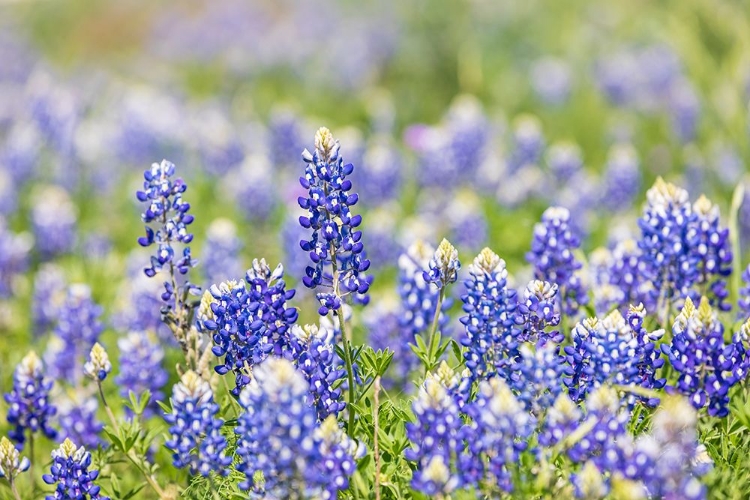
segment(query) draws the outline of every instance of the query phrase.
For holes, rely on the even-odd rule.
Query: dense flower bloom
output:
[[[480,383],[476,401],[466,406],[466,412],[472,419],[472,423],[467,431],[468,448],[470,456],[465,456],[462,462],[461,470],[467,482],[480,488],[484,485],[497,488],[507,492],[513,491],[511,468],[516,467],[520,453],[528,447],[528,439],[535,427],[534,419],[517,399],[503,380],[496,377]]]
[[[533,280],[526,285],[522,302],[519,300],[516,306],[515,322],[521,330],[518,335],[519,341],[543,344],[549,341],[560,343],[564,337],[563,333],[557,330],[547,330],[560,324],[560,316],[557,297],[558,286],[545,281]]]
[[[353,184],[346,177],[355,170],[352,164],[344,164],[339,154],[340,145],[327,128],[320,128],[316,134],[314,152],[304,151],[303,158],[307,165],[304,177],[300,178],[301,186],[308,190],[308,196],[299,198],[299,205],[309,213],[299,219],[301,225],[312,230],[312,238],[300,241],[301,248],[308,252],[314,266],[308,266],[302,282],[309,288],[327,287],[339,299],[351,294],[357,295],[359,301],[365,301],[372,280],[364,275],[370,264],[366,258],[361,240],[362,234],[358,229],[363,217],[351,214],[351,209],[358,201],[358,194],[349,194]],[[321,306],[320,315],[326,315],[330,306],[339,307],[338,303],[328,300],[327,293],[322,296],[327,302]]]
[[[12,295],[13,291],[13,281],[17,276],[22,274],[27,270],[29,261],[29,253],[33,245],[33,241],[31,237],[28,233],[13,233],[7,229],[4,218],[0,215],[0,298],[6,298]]]
[[[224,357],[223,362],[215,367],[216,372],[222,375],[232,371],[236,377],[233,394],[238,395],[240,391],[250,380],[250,370],[272,353],[278,356],[290,351],[290,336],[288,331],[291,325],[296,322],[298,314],[295,308],[287,307],[287,303],[295,294],[295,289],[287,290],[283,275],[283,267],[279,264],[273,272],[265,261],[256,259],[246,275],[247,286],[243,282],[230,281],[212,286],[205,292],[198,315],[202,329],[211,331],[214,344],[213,353],[219,358]]]
[[[270,358],[253,370],[254,379],[240,393],[240,403],[246,411],[240,415],[235,431],[238,436],[237,454],[241,461],[237,468],[247,479],[239,485],[242,490],[250,490],[256,495],[280,498],[320,496],[324,498],[335,498],[336,492],[348,486],[348,477],[354,470],[353,458],[356,448],[346,435],[336,429],[336,423],[331,415],[318,429],[315,409],[306,404],[309,386],[302,374],[296,370],[291,362],[281,358]],[[262,473],[263,481],[258,481],[258,473]]]
[[[431,496],[435,496],[449,493],[461,485],[461,479],[456,470],[458,459],[462,446],[462,437],[461,432],[463,425],[459,413],[459,408],[441,378],[434,374],[429,374],[412,405],[412,409],[417,421],[407,424],[407,436],[413,446],[405,451],[406,458],[418,463],[412,479],[412,487],[421,492]]]
[[[170,438],[164,445],[173,451],[173,465],[178,468],[189,467],[191,473],[207,476],[213,471],[221,475],[226,475],[229,471],[228,466],[232,460],[225,452],[227,441],[221,433],[223,422],[217,415],[220,406],[214,402],[213,393],[208,382],[192,371],[188,371],[181,378],[180,382],[173,387],[172,411],[164,416],[165,421],[170,424]]]
[[[480,253],[469,267],[470,278],[463,282],[467,293],[461,297],[464,312],[468,314],[460,319],[465,328],[460,343],[467,348],[464,354],[465,363],[471,374],[471,380],[481,380],[497,374],[506,379],[510,378],[512,360],[517,354],[518,343],[515,328],[515,291],[507,289],[507,279],[508,273],[503,259],[486,247]]]
[[[46,332],[54,326],[58,319],[60,308],[65,301],[67,285],[62,269],[58,266],[52,263],[44,263],[39,269],[34,278],[32,305],[32,315],[34,326],[34,333],[38,335]]]
[[[620,211],[630,207],[633,201],[640,191],[641,187],[641,179],[640,164],[636,150],[630,144],[620,144],[612,146],[608,154],[608,158],[604,170],[604,188],[601,199],[601,204],[608,209],[614,211]]]
[[[669,396],[665,398],[662,405],[654,415],[652,432],[637,440],[636,445],[637,450],[641,456],[647,456],[649,460],[648,466],[638,477],[644,484],[651,498],[698,500],[706,497],[706,487],[697,479],[710,470],[710,463],[701,463],[697,431],[697,414],[687,401],[680,397]]]
[[[97,342],[103,330],[103,326],[101,322],[102,308],[91,299],[91,289],[87,285],[79,284],[69,286],[67,296],[59,311],[58,321],[53,333],[53,340],[48,347],[45,359],[49,368],[49,374],[55,379],[66,380],[74,384],[82,378],[83,374],[81,366],[93,345]]]
[[[50,485],[55,485],[55,490],[53,494],[46,497],[47,500],[65,500],[69,499],[92,500],[110,500],[107,497],[100,495],[100,487],[93,482],[99,477],[99,470],[89,470],[91,463],[91,454],[82,447],[76,449],[75,445],[70,439],[66,439],[59,448],[52,451],[52,463],[50,474],[43,475],[44,482]]]
[[[112,366],[107,353],[105,349],[97,342],[92,348],[89,356],[89,360],[84,364],[84,371],[85,375],[94,380],[101,381],[105,380],[108,374],[111,372]]]
[[[581,408],[566,394],[561,393],[556,399],[551,407],[547,409],[541,428],[539,435],[539,442],[544,446],[550,447],[559,443],[577,429],[583,415]]]
[[[25,439],[25,432],[28,428],[30,433],[42,432],[48,438],[53,439],[57,436],[57,432],[50,424],[50,420],[56,413],[56,408],[49,403],[49,393],[53,385],[53,380],[45,378],[44,367],[40,358],[32,351],[27,354],[16,368],[13,377],[13,386],[10,393],[5,394],[5,400],[9,406],[7,417],[8,422],[13,428],[9,433],[9,437],[16,442],[18,448],[22,449]]]
[[[440,289],[449,284],[456,282],[458,278],[458,271],[461,267],[456,248],[447,240],[443,239],[430,260],[428,265],[428,269],[423,272],[423,278],[428,283],[434,283]]]
[[[203,252],[204,258],[202,262],[202,267],[205,277],[208,286],[241,275],[242,269],[239,254],[242,244],[237,235],[237,229],[234,223],[228,219],[221,218],[213,220],[207,230]]]
[[[652,281],[654,288],[650,300],[646,307],[652,309],[657,306],[657,302],[687,296],[698,277],[697,257],[691,250],[693,242],[689,238],[691,234],[691,229],[696,217],[689,201],[687,192],[658,178],[654,185],[647,193],[647,204],[638,223],[641,230],[641,238],[638,243],[644,264],[642,279]]]
[[[334,383],[346,377],[346,372],[343,368],[334,350],[334,331],[313,325],[293,325],[291,329],[291,337],[297,367],[305,376],[310,385],[310,394],[309,401],[316,410],[320,421],[325,420],[328,415],[336,415],[345,408],[345,404],[341,399],[341,386],[334,388]]]
[[[708,413],[713,416],[723,417],[728,414],[729,389],[740,380],[738,375],[743,372],[745,351],[740,336],[735,336],[730,344],[724,344],[724,328],[711,307],[707,298],[702,296],[699,307],[695,308],[692,300],[688,297],[682,310],[675,320],[672,328],[673,336],[671,344],[662,344],[661,349],[668,356],[673,368],[680,374],[676,387],[678,391],[686,395],[695,408],[700,409],[708,405]]]
[[[168,379],[168,375],[162,365],[165,354],[161,346],[151,334],[141,331],[133,331],[122,337],[118,340],[118,347],[120,352],[119,361],[120,371],[114,381],[120,389],[120,395],[127,399],[131,391],[138,396],[147,390],[151,392],[151,400],[143,413],[147,417],[151,415],[158,409],[156,401],[163,400],[164,396],[162,390]]]
[[[653,284],[643,279],[645,263],[641,258],[641,252],[636,241],[632,239],[624,239],[616,244],[612,252],[612,260],[608,275],[609,283],[619,289],[622,294],[620,306],[627,307],[632,304],[639,304],[653,295]]]
[[[542,345],[538,345],[534,348],[527,343],[522,344],[519,350],[519,355],[513,362],[511,375],[506,382],[514,391],[519,402],[534,415],[539,415],[551,407],[556,399],[563,391],[563,376],[569,374],[569,370],[563,362],[559,346],[551,342]]]
[[[151,257],[150,266],[144,269],[145,274],[151,278],[165,267],[173,274],[175,269],[184,276],[196,263],[191,256],[189,244],[194,236],[188,232],[188,227],[195,218],[188,213],[190,205],[181,198],[187,187],[181,178],[174,179],[175,165],[165,160],[160,163],[153,163],[150,169],[144,172],[144,190],[136,193],[139,201],[148,204],[141,217],[146,226],[146,236],[138,239],[139,245],[146,247],[156,244],[158,247],[155,255]],[[175,290],[165,285],[166,292],[162,299],[168,304]],[[176,257],[174,246],[177,242],[183,244],[182,257]]]
[[[96,397],[88,397],[81,403],[77,403],[73,401],[68,401],[58,402],[59,406],[59,412],[60,438],[69,438],[86,447],[95,448],[102,443],[100,436],[104,426],[97,418],[98,403]]]
[[[659,389],[664,386],[664,381],[655,379],[656,369],[662,366],[663,362],[655,352],[655,343],[664,333],[662,329],[649,333],[642,329],[642,322],[646,311],[641,308],[633,308],[627,322],[617,309],[601,320],[594,318],[587,319],[577,324],[573,331],[573,344],[564,348],[566,360],[570,368],[565,382],[569,389],[569,394],[574,400],[581,401],[594,389],[606,383],[622,385],[637,385],[642,387]]]
[[[696,220],[687,238],[691,243],[691,251],[695,256],[698,273],[698,277],[695,286],[702,287],[709,296],[711,304],[721,311],[728,311],[732,306],[725,301],[729,294],[726,288],[726,277],[732,273],[732,258],[731,243],[729,239],[729,230],[720,226],[719,208],[704,196],[702,196],[692,205]],[[698,300],[699,294],[694,292],[691,298]]]
[[[530,252],[526,256],[528,262],[534,266],[535,279],[548,281],[560,287],[559,299],[562,311],[565,315],[576,315],[581,305],[586,305],[588,299],[581,278],[579,271],[583,266],[576,258],[573,252],[580,247],[580,241],[573,233],[569,225],[570,213],[567,209],[560,207],[550,207],[543,213],[541,223],[536,224]]]
[[[66,191],[62,188],[57,186],[47,186],[37,190],[33,194],[34,201],[32,215],[32,221],[35,243],[35,247],[43,259],[49,259],[59,254],[71,251],[75,243],[76,234],[77,210]]]
[[[29,459],[25,457],[21,457],[19,452],[10,440],[3,436],[0,440],[0,478],[5,478],[12,483],[17,475],[29,469],[30,465]]]

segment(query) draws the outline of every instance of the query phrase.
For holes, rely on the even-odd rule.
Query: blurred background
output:
[[[620,1],[466,0],[462,1],[236,0],[201,1],[7,0],[0,3],[0,297],[0,325],[23,344],[45,330],[43,307],[69,282],[89,282],[96,300],[104,304],[113,330],[127,324],[138,300],[154,296],[160,286],[141,277],[149,256],[134,247],[143,230],[135,192],[149,163],[169,158],[190,187],[185,196],[195,213],[193,253],[201,262],[193,280],[204,286],[241,275],[255,256],[285,263],[289,282],[297,283],[308,260],[297,244],[303,232],[296,221],[303,148],[311,148],[315,129],[325,124],[341,142],[345,161],[355,163],[354,188],[360,195],[365,244],[373,266],[376,295],[393,295],[398,254],[417,238],[435,245],[445,235],[458,247],[465,262],[487,244],[506,259],[518,285],[530,276],[524,261],[534,223],[549,204],[567,206],[587,252],[634,235],[644,193],[659,174],[689,190],[693,200],[705,191],[727,215],[732,192],[742,179],[750,153],[750,13],[747,2],[712,0]],[[3,379],[23,353],[0,351]],[[738,212],[743,236],[750,236],[750,202]]]

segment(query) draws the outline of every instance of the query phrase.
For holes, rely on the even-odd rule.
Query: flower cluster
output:
[[[740,380],[739,374],[745,374],[745,351],[740,337],[736,335],[731,343],[724,344],[724,328],[709,304],[708,300],[704,295],[697,309],[689,297],[685,299],[684,307],[676,318],[672,328],[673,337],[670,345],[662,344],[661,349],[668,357],[674,369],[680,374],[676,387],[680,392],[688,396],[692,404],[698,409],[708,406],[709,415],[722,417],[728,415],[729,389]]]
[[[103,442],[100,436],[104,426],[97,418],[98,403],[96,398],[88,396],[80,402],[72,400],[57,400],[59,417],[58,418],[60,429],[60,438],[69,438],[75,442],[89,448],[95,448]]]
[[[156,401],[163,400],[162,389],[167,382],[168,376],[162,365],[164,358],[164,350],[148,332],[133,331],[118,340],[118,347],[120,352],[119,363],[120,372],[114,380],[120,389],[120,396],[127,398],[131,391],[138,396],[147,390],[151,392],[151,400],[144,413],[147,418],[157,409]]]
[[[106,379],[112,368],[107,352],[97,341],[92,348],[89,356],[89,360],[84,364],[84,374],[93,380],[101,382]]]
[[[138,200],[149,205],[141,216],[146,226],[146,236],[138,239],[139,245],[146,247],[156,244],[158,248],[150,260],[150,266],[144,269],[146,276],[153,277],[166,266],[173,276],[175,268],[182,276],[197,263],[192,259],[189,244],[194,236],[188,232],[188,227],[195,218],[188,213],[190,205],[181,198],[187,187],[181,178],[173,179],[176,165],[164,159],[161,163],[153,163],[150,169],[144,172],[144,190],[136,192]],[[169,302],[175,292],[172,285],[165,285],[165,292],[162,297],[165,303]],[[182,256],[175,258],[175,243],[183,244]]]
[[[428,266],[428,270],[423,271],[423,279],[428,283],[432,283],[436,285],[439,290],[447,285],[456,282],[458,278],[458,271],[461,267],[456,248],[447,240],[443,239],[430,260]]]
[[[640,279],[647,279],[653,283],[653,290],[649,301],[645,304],[647,308],[655,308],[662,301],[688,296],[691,288],[698,278],[698,258],[691,250],[690,227],[696,219],[686,191],[658,177],[653,187],[647,191],[647,204],[638,223],[641,230],[641,238],[637,244],[641,250],[644,267]]]
[[[16,442],[18,448],[22,449],[26,438],[25,433],[27,429],[32,434],[40,431],[51,440],[57,436],[57,431],[49,424],[57,409],[49,403],[49,394],[54,382],[45,377],[44,367],[40,358],[32,351],[27,354],[16,368],[13,377],[13,386],[11,392],[5,395],[5,400],[9,406],[7,417],[8,422],[13,428],[9,433],[9,437]]]
[[[506,379],[510,377],[513,358],[517,355],[518,342],[515,337],[515,310],[516,304],[515,291],[507,288],[507,272],[504,260],[488,248],[484,248],[469,267],[470,278],[463,282],[467,293],[461,297],[466,315],[460,319],[465,328],[460,343],[467,348],[464,354],[465,363],[471,374],[472,380],[481,380],[497,374]]]
[[[481,490],[484,485],[490,485],[506,492],[512,491],[512,473],[519,459],[519,454],[528,447],[528,439],[536,427],[534,419],[515,397],[505,382],[499,378],[492,378],[480,384],[476,400],[466,408],[466,412],[472,419],[472,423],[467,430],[468,454],[462,462],[462,471],[466,481],[477,486]]]
[[[526,256],[528,262],[533,265],[535,278],[539,280],[545,280],[555,284],[560,287],[559,299],[563,313],[567,315],[575,315],[581,306],[587,303],[586,291],[581,280],[580,271],[582,265],[576,258],[573,252],[580,247],[580,241],[573,233],[569,225],[570,213],[567,209],[560,207],[550,207],[543,213],[541,223],[536,224],[530,252]]]
[[[297,367],[304,375],[310,386],[310,392],[309,397],[311,405],[316,409],[319,421],[324,421],[330,414],[335,416],[345,408],[345,404],[341,399],[341,388],[333,385],[338,381],[346,377],[346,371],[341,366],[334,349],[333,331],[325,328],[319,328],[314,325],[293,325],[291,329],[291,335],[294,346],[293,351]]]
[[[451,396],[443,381],[435,374],[429,374],[413,403],[412,408],[417,422],[407,424],[407,435],[413,446],[405,451],[406,458],[417,462],[417,469],[413,474],[412,487],[430,496],[448,495],[463,483],[458,472],[458,455],[462,448],[462,422],[457,403]]]
[[[521,341],[543,344],[549,341],[560,343],[564,337],[563,333],[557,330],[547,330],[560,324],[560,315],[558,305],[558,286],[545,281],[534,280],[529,282],[524,291],[523,302],[519,301],[517,305],[514,320],[520,331],[517,338]]]
[[[585,399],[590,392],[606,383],[622,385],[635,385],[650,389],[658,389],[664,386],[664,381],[655,378],[656,371],[664,363],[655,352],[655,342],[660,339],[665,331],[659,330],[650,333],[643,330],[642,323],[645,311],[642,307],[631,308],[627,322],[617,309],[601,320],[594,318],[589,318],[577,324],[573,331],[573,344],[564,348],[565,356],[569,369],[565,382],[573,399],[579,401]]]
[[[52,465],[49,473],[43,476],[44,483],[55,486],[54,494],[46,496],[46,500],[64,500],[69,499],[92,500],[110,500],[107,497],[100,495],[100,487],[93,482],[99,477],[99,470],[89,470],[91,463],[91,454],[82,447],[77,448],[70,439],[66,439],[59,448],[52,451]]]
[[[569,372],[560,353],[560,348],[557,344],[551,342],[544,344],[540,344],[535,347],[525,343],[520,346],[519,353],[511,367],[511,376],[507,378],[507,384],[514,390],[518,400],[526,409],[534,415],[539,415],[551,407],[564,388],[563,379]]]
[[[165,421],[170,424],[170,438],[164,445],[173,451],[173,464],[178,468],[189,467],[191,472],[207,476],[213,471],[224,476],[230,471],[227,467],[231,462],[231,456],[225,455],[226,439],[221,433],[222,420],[215,415],[219,412],[219,406],[213,401],[213,393],[208,383],[193,371],[188,371],[181,378],[180,382],[173,387],[172,411],[164,416]]]
[[[25,457],[21,457],[19,452],[10,440],[3,436],[0,440],[0,478],[6,478],[12,484],[17,475],[29,469],[30,465],[29,459]]]
[[[279,265],[272,271],[265,261],[256,259],[246,275],[247,286],[243,282],[229,281],[210,287],[204,294],[199,311],[200,324],[203,329],[211,331],[214,344],[213,354],[219,358],[224,357],[223,362],[215,367],[216,372],[223,375],[231,371],[235,376],[235,387],[233,394],[238,395],[240,391],[250,380],[250,370],[272,353],[279,356],[290,350],[289,327],[296,322],[298,314],[295,308],[287,307],[287,303],[295,294],[295,289],[287,290],[283,275],[283,266]]]
[[[358,195],[349,193],[353,185],[346,177],[355,170],[352,164],[344,164],[339,154],[340,145],[327,128],[321,128],[316,132],[314,153],[304,150],[303,158],[307,165],[304,177],[300,178],[300,183],[308,192],[308,196],[299,198],[299,206],[308,214],[299,218],[300,224],[305,228],[312,229],[312,238],[300,242],[301,248],[309,253],[314,266],[308,266],[303,282],[308,288],[315,289],[322,286],[331,288],[331,292],[320,293],[321,315],[326,315],[329,309],[337,310],[343,297],[352,294],[358,295],[358,300],[366,302],[366,296],[372,279],[364,275],[370,264],[366,257],[361,239],[363,234],[358,229],[363,217],[351,214],[351,208],[358,202]]]
[[[251,490],[253,494],[269,496],[275,498],[288,498],[293,496],[335,498],[336,492],[348,486],[348,478],[354,470],[354,459],[356,447],[346,434],[340,431],[333,417],[329,416],[320,427],[316,426],[317,419],[315,410],[306,403],[309,387],[303,375],[287,360],[271,357],[254,370],[254,378],[240,393],[240,403],[245,411],[238,419],[238,425],[235,431],[238,437],[237,455],[241,458],[237,469],[247,477],[240,485],[241,490]]]
[[[73,385],[82,378],[81,366],[86,356],[99,338],[103,330],[103,326],[100,320],[103,310],[91,299],[91,291],[88,286],[80,284],[70,285],[66,298],[59,311],[57,324],[53,333],[54,343],[51,343],[45,358],[49,367],[49,373],[52,378],[70,381]]]
[[[721,311],[728,311],[732,306],[726,302],[729,293],[726,287],[725,278],[731,274],[733,257],[729,235],[729,230],[720,226],[720,219],[719,208],[704,196],[700,196],[693,205],[693,209],[696,219],[687,236],[691,244],[691,251],[695,255],[698,272],[696,286],[703,287],[706,293],[710,293],[711,304]],[[698,300],[699,294],[694,292],[691,298]]]

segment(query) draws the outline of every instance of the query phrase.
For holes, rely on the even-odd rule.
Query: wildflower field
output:
[[[577,0],[190,0],[19,0],[0,2],[0,414],[0,500],[247,499],[750,499],[750,57],[750,3],[726,0],[611,1]]]

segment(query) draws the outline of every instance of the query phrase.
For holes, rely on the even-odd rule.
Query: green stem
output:
[[[35,462],[35,458],[34,433],[31,431],[29,431],[29,453],[30,465],[29,472],[31,480],[32,493],[35,493],[37,484],[36,485]]]
[[[351,354],[351,349],[348,337],[345,328],[345,320],[343,316],[343,311],[333,312],[338,317],[342,338],[343,348],[347,373],[348,383],[348,396],[349,403],[348,408],[349,414],[348,425],[347,429],[350,436],[353,436],[356,410],[354,409],[355,397],[353,365]]]
[[[147,470],[145,470],[132,449],[125,453],[126,456],[137,469],[141,472],[148,483],[161,499],[167,498],[163,490],[153,477]],[[120,428],[114,415],[111,409],[107,403],[100,382],[97,383],[101,400],[110,421],[114,429],[119,436],[120,433]]]
[[[740,279],[742,270],[741,266],[742,264],[739,219],[739,211],[743,202],[744,196],[744,185],[746,179],[742,179],[738,184],[733,194],[729,217],[729,233],[733,254],[733,261],[732,263],[734,272],[731,279],[733,296],[736,300],[739,296],[741,285]]]
[[[445,286],[440,288],[440,289],[430,332],[428,343],[428,350],[429,362],[425,367],[425,376],[435,362],[433,358],[433,349],[438,327],[440,314],[441,314],[442,304],[444,300]]]
[[[9,476],[8,480],[9,482],[10,488],[15,500],[22,500],[20,495],[17,489],[17,487],[13,478]]]

